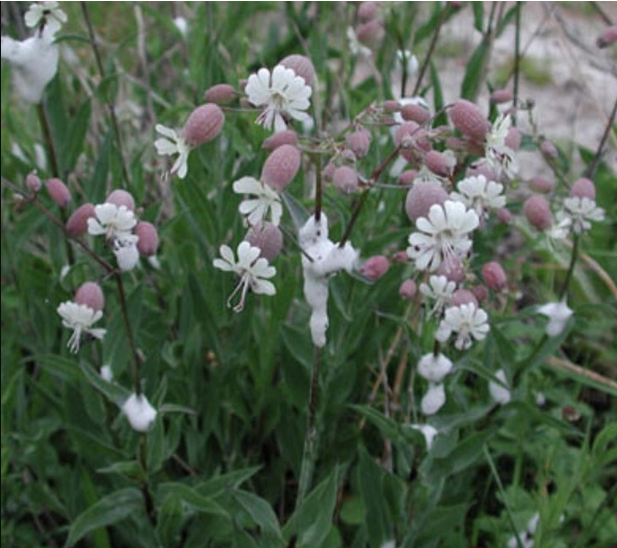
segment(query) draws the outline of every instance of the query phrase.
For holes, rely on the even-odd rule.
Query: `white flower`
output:
[[[519,537],[521,541],[524,548],[533,548],[534,544],[534,540],[532,536],[527,532],[522,532],[524,533],[519,533]],[[507,548],[519,548],[518,542],[515,536],[511,536],[508,542]]]
[[[432,353],[429,353],[421,357],[418,364],[418,374],[430,382],[439,383],[451,372],[453,366],[452,361],[442,354],[436,356]]]
[[[67,20],[66,14],[61,10],[57,1],[49,1],[47,2],[33,2],[25,14],[24,19],[26,26],[30,28],[36,28],[43,24],[45,25],[45,29],[53,36]]]
[[[561,211],[556,214],[557,219],[557,223],[553,224],[550,228],[545,231],[550,243],[554,241],[566,239],[572,226],[572,218],[568,216],[564,211]]]
[[[546,334],[550,337],[554,337],[560,335],[566,327],[569,319],[573,314],[573,310],[568,307],[566,301],[555,302],[544,304],[538,308],[538,312],[548,317],[549,321],[546,327]]]
[[[228,299],[227,303],[230,308],[232,300],[238,292],[241,292],[240,301],[232,310],[239,312],[243,309],[246,296],[249,288],[256,294],[274,295],[276,291],[275,287],[268,279],[273,277],[276,273],[275,267],[269,265],[268,260],[260,256],[261,250],[257,247],[251,246],[249,242],[242,241],[237,248],[238,259],[236,262],[232,249],[225,245],[220,246],[220,252],[222,259],[215,259],[212,264],[217,268],[229,272],[233,272],[240,277],[239,283]]]
[[[500,369],[495,373],[495,377],[503,383],[503,385],[498,383],[494,381],[489,381],[489,391],[492,398],[495,402],[501,405],[505,405],[511,401],[511,393],[507,386],[508,384],[504,369]]]
[[[157,411],[143,394],[139,395],[133,393],[123,404],[121,409],[126,416],[132,428],[139,432],[146,432],[150,430],[153,425],[157,415]]]
[[[413,429],[418,430],[424,435],[426,443],[427,451],[431,449],[434,439],[439,432],[432,426],[428,424],[412,424],[409,426]]]
[[[14,84],[20,97],[27,102],[35,104],[40,103],[46,86],[56,74],[58,65],[59,53],[58,46],[53,43],[53,38],[48,31],[44,32],[21,42],[5,36],[1,37],[1,57],[8,60],[12,66],[12,71]]]
[[[133,212],[123,205],[119,206],[109,203],[104,203],[95,206],[95,212],[96,218],[88,218],[88,232],[92,235],[105,235],[107,239],[112,240],[132,239],[131,231],[137,223]]]
[[[484,175],[478,175],[465,178],[459,182],[457,186],[459,193],[453,192],[451,195],[452,198],[463,203],[469,208],[475,210],[478,216],[482,217],[486,209],[496,209],[504,207],[506,203],[506,197],[502,193],[504,188],[502,184],[497,183],[493,181],[488,181]]]
[[[455,347],[460,350],[471,348],[472,341],[472,337],[477,340],[483,340],[490,329],[487,322],[488,316],[484,310],[475,306],[474,302],[457,306],[452,306],[446,309],[444,317],[441,322],[435,335],[436,339],[441,342],[446,342],[453,332],[458,334],[455,343]]]
[[[513,178],[518,173],[519,167],[518,157],[515,151],[505,145],[505,141],[511,126],[511,116],[500,114],[493,125],[492,130],[487,134],[486,141],[486,161],[491,168],[499,174],[505,173],[508,178]]]
[[[282,213],[282,206],[280,198],[277,192],[267,185],[251,177],[243,177],[233,183],[233,191],[239,194],[247,194],[254,195],[255,198],[242,201],[239,207],[240,214],[246,215],[249,225],[255,226],[265,219],[270,211],[272,224],[278,227]]]
[[[98,339],[102,339],[106,332],[106,329],[98,328],[92,328],[92,325],[98,321],[102,316],[102,311],[96,311],[85,305],[78,304],[71,301],[67,301],[59,305],[57,311],[62,319],[63,326],[73,330],[73,333],[69,339],[67,345],[73,353],[76,353],[79,349],[82,334],[87,334]]]
[[[372,55],[372,51],[368,48],[360,43],[354,30],[352,27],[347,27],[347,36],[349,49],[352,55],[355,56],[365,57],[367,58]]]
[[[560,218],[569,218],[574,232],[578,234],[591,228],[591,221],[603,221],[605,214],[604,209],[597,207],[596,202],[590,198],[584,197],[569,197],[564,200],[564,207],[563,212]]]
[[[138,264],[140,255],[137,247],[138,237],[134,235],[128,235],[121,238],[117,238],[112,241],[112,250],[116,258],[120,270],[125,271],[130,271]]]
[[[184,179],[188,171],[188,157],[192,148],[186,143],[185,139],[174,130],[158,123],[155,127],[157,133],[164,136],[154,141],[154,145],[159,155],[178,155],[170,171],[172,175],[176,173],[180,179]]]
[[[406,249],[408,256],[415,260],[416,269],[435,271],[444,259],[453,256],[460,259],[464,259],[473,244],[467,235],[479,226],[479,216],[472,210],[467,210],[464,204],[447,199],[443,206],[436,204],[430,207],[428,218],[421,217],[416,222],[416,227],[420,232],[413,233],[409,238],[410,247]]]
[[[422,411],[424,415],[435,415],[445,403],[446,399],[444,385],[441,383],[433,383],[431,382],[426,393],[422,399],[421,404]]]
[[[396,57],[401,66],[406,62],[406,71],[408,77],[414,77],[418,72],[419,67],[419,63],[417,58],[411,51],[407,50],[398,50],[396,53]]]
[[[100,375],[102,379],[109,383],[113,381],[113,372],[110,366],[109,365],[105,365],[100,368]]]
[[[286,124],[283,115],[287,115],[299,121],[305,121],[309,116],[305,111],[309,108],[312,91],[303,78],[299,76],[292,70],[281,65],[277,65],[272,72],[265,68],[260,69],[256,74],[252,74],[249,78],[245,90],[251,103],[256,106],[265,108],[258,118],[257,123],[263,125],[265,129],[270,129],[274,126],[276,132],[286,130]]]
[[[429,284],[421,283],[419,289],[421,293],[430,299],[435,300],[435,303],[431,311],[431,313],[439,314],[450,299],[456,287],[455,282],[449,281],[447,277],[442,275],[431,275],[429,279]]]

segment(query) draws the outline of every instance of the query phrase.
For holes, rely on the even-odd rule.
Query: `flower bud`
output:
[[[56,204],[62,208],[66,208],[72,200],[71,194],[68,188],[59,178],[53,178],[48,180],[46,186],[49,194],[51,198]]]
[[[148,222],[144,221],[140,221],[135,228],[135,234],[139,239],[137,243],[137,248],[141,256],[151,256],[156,254],[159,244],[158,232],[155,226]]]
[[[478,106],[464,99],[460,99],[455,102],[453,107],[449,111],[450,118],[454,126],[464,135],[478,141],[483,141],[487,132],[490,130],[490,124]]]
[[[265,258],[270,262],[281,252],[283,245],[283,235],[280,229],[271,223],[267,222],[262,222],[250,229],[245,238],[251,245],[261,250],[261,256]]]
[[[298,142],[298,136],[296,132],[292,130],[283,130],[285,131],[278,132],[265,139],[262,145],[263,150],[272,151],[281,146],[286,144],[289,145],[296,146]]]
[[[88,218],[95,218],[95,210],[93,204],[87,203],[82,205],[73,212],[66,223],[65,228],[69,237],[74,238],[82,235],[88,233]]]
[[[504,224],[508,224],[510,223],[512,219],[512,215],[510,211],[508,209],[504,208],[498,208],[495,212],[497,220]]]
[[[596,195],[596,191],[594,183],[590,179],[584,178],[579,178],[573,185],[570,191],[570,196],[574,197],[585,198],[595,201]]]
[[[330,160],[326,165],[322,171],[322,177],[327,181],[331,181],[334,173],[337,168],[333,160]]]
[[[491,95],[490,99],[492,104],[501,104],[506,103],[512,101],[514,96],[512,91],[507,89],[501,89],[499,90],[495,90]]]
[[[316,79],[316,72],[312,61],[306,56],[297,54],[293,54],[284,58],[279,64],[294,71],[296,75],[302,77],[307,85],[310,87],[314,86]]]
[[[355,166],[357,161],[356,154],[352,150],[348,149],[344,149],[340,155],[340,161],[341,165],[346,165],[351,167]]]
[[[133,196],[128,192],[124,190],[120,189],[116,189],[109,194],[105,201],[106,203],[110,203],[116,205],[117,207],[124,206],[131,211],[135,211],[135,202]]]
[[[361,129],[347,135],[346,140],[347,145],[359,159],[367,155],[371,142],[371,135],[369,131],[364,129]]]
[[[94,282],[86,282],[79,287],[75,293],[74,298],[74,302],[78,304],[87,306],[96,311],[101,311],[104,307],[104,295],[99,285]]]
[[[359,272],[363,275],[374,281],[375,281],[381,277],[389,270],[390,264],[387,258],[382,255],[377,255],[371,257],[365,261],[359,269]]]
[[[481,303],[487,299],[489,294],[487,287],[483,285],[478,285],[473,287],[471,291],[476,298],[479,304],[480,303]]]
[[[376,18],[378,12],[377,3],[372,1],[367,1],[361,3],[358,9],[358,16],[361,21],[366,22],[372,20]]]
[[[413,169],[409,169],[402,172],[399,176],[399,183],[405,185],[412,185],[416,177],[417,177],[418,171]]]
[[[296,175],[300,167],[301,161],[301,155],[299,150],[295,147],[291,145],[282,145],[273,151],[267,159],[262,169],[261,178],[263,182],[278,192],[282,192],[293,179]]]
[[[533,191],[538,192],[544,194],[550,193],[554,187],[554,183],[546,177],[540,176],[535,176],[529,181],[529,186]]]
[[[540,145],[540,149],[543,154],[549,157],[554,158],[558,158],[558,151],[554,144],[545,138]]]
[[[401,110],[401,106],[399,102],[395,100],[385,100],[382,106],[385,112],[390,113],[398,112]]]
[[[402,251],[397,251],[393,256],[392,258],[393,262],[401,263],[405,263],[409,262],[410,258],[405,250],[400,250]]]
[[[535,227],[540,230],[548,229],[552,224],[552,215],[548,201],[543,196],[535,195],[526,200],[523,207],[523,211],[528,221]]]
[[[512,126],[509,130],[507,135],[505,139],[505,145],[511,149],[515,151],[519,150],[521,142],[521,134],[519,130]]]
[[[457,284],[461,282],[465,279],[465,270],[462,261],[458,257],[450,256],[444,259],[440,264],[436,272],[439,275],[445,276],[450,281],[457,283]]]
[[[338,190],[344,193],[350,193],[356,191],[358,187],[358,177],[355,169],[345,165],[335,169],[332,178],[334,184]]]
[[[381,21],[375,20],[371,20],[359,26],[356,32],[356,34],[358,41],[366,45],[376,45],[383,40],[385,33],[384,25]]]
[[[431,119],[431,115],[429,111],[425,108],[419,105],[409,104],[401,107],[401,114],[402,118],[406,121],[412,121],[422,125],[426,123]]]
[[[448,194],[442,186],[436,182],[419,182],[414,184],[407,194],[405,205],[406,212],[410,220],[414,222],[421,217],[427,217],[429,211],[431,206],[437,204],[441,205],[449,198]]]
[[[212,103],[208,103],[195,109],[188,118],[184,127],[183,134],[187,144],[194,147],[210,141],[217,137],[221,131],[225,120],[224,114],[218,105]]]
[[[598,48],[605,48],[613,44],[617,41],[617,26],[612,25],[605,28],[604,30],[597,39],[596,43]]]
[[[482,270],[482,274],[484,282],[491,290],[498,292],[505,288],[507,281],[506,273],[499,263],[493,261],[483,265]]]
[[[401,284],[399,288],[399,294],[402,298],[409,299],[413,299],[417,292],[417,286],[414,280],[408,279]]]
[[[477,308],[478,304],[478,301],[475,295],[471,291],[464,289],[458,289],[452,293],[450,301],[450,306],[459,306],[465,304],[474,304]]]
[[[455,164],[455,160],[444,153],[432,150],[425,155],[425,163],[427,168],[438,176],[445,177],[449,177],[452,173]]]
[[[42,185],[41,181],[34,171],[27,175],[25,182],[26,187],[32,192],[38,192]]]
[[[479,163],[473,164],[467,168],[466,173],[466,177],[476,177],[482,175],[486,177],[487,181],[499,181],[498,175],[489,167],[487,163],[483,162]]]
[[[219,105],[224,105],[230,103],[236,95],[235,89],[230,84],[218,84],[211,87],[204,92],[204,100],[208,103],[213,103]]]

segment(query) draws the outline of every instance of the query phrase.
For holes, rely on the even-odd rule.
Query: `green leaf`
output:
[[[130,395],[130,392],[120,385],[114,383],[110,383],[102,379],[100,376],[89,364],[82,362],[80,362],[79,366],[85,378],[92,386],[104,395],[113,403],[120,407],[126,402]]]
[[[69,547],[75,545],[78,541],[91,532],[99,528],[114,524],[132,515],[136,512],[140,512],[144,511],[143,499],[141,492],[135,488],[127,488],[115,492],[105,497],[79,515],[71,525],[65,547]]]
[[[479,87],[482,82],[482,74],[486,57],[489,51],[488,45],[485,40],[482,40],[473,53],[471,58],[467,65],[467,69],[464,76],[461,88],[461,97],[469,100],[474,101],[479,90]]]
[[[315,488],[295,511],[283,529],[284,536],[289,541],[293,535],[297,536],[297,548],[314,548],[322,545],[329,533],[332,523],[332,517],[336,502],[336,494],[338,482],[338,467],[334,467],[330,475]]]
[[[173,482],[160,484],[157,491],[158,496],[162,501],[168,497],[174,497],[181,500],[195,511],[206,514],[220,517],[229,518],[227,511],[219,504],[213,500],[202,495],[195,489],[181,483]]]
[[[484,10],[484,7],[482,2],[472,2],[473,13],[474,19],[474,28],[480,32],[483,32]]]
[[[113,463],[109,466],[97,469],[97,473],[104,474],[119,474],[125,476],[131,480],[144,481],[146,477],[145,473],[140,463],[135,460],[130,461],[121,461]]]
[[[207,497],[213,497],[228,489],[235,489],[254,475],[261,469],[261,465],[237,470],[210,479],[195,486],[195,490],[201,495]]]
[[[235,490],[232,493],[233,498],[247,511],[253,520],[260,528],[262,535],[268,546],[274,547],[278,545],[284,546],[285,544],[277,518],[269,503],[256,495],[247,491]]]
[[[442,88],[438,72],[433,62],[430,62],[430,70],[431,84],[433,89],[434,111],[436,113],[442,110],[444,106],[444,101]],[[436,127],[448,124],[447,116],[445,112],[441,112],[435,119],[433,122],[433,127]]]
[[[359,488],[364,506],[366,510],[366,525],[368,532],[371,547],[378,548],[387,540],[388,534],[388,514],[383,489],[383,470],[375,463],[373,459],[363,447],[361,447],[358,471]]]
[[[91,113],[91,101],[88,99],[83,102],[69,126],[66,139],[62,153],[63,155],[63,165],[65,170],[72,171],[74,168],[80,153],[84,150],[85,138],[89,125]]]

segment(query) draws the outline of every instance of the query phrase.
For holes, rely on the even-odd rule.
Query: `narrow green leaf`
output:
[[[474,17],[474,28],[480,32],[483,32],[484,12],[484,7],[482,2],[472,2],[473,13]]]
[[[112,402],[120,407],[123,405],[130,395],[130,392],[123,387],[117,384],[108,382],[102,379],[98,373],[89,364],[82,362],[80,362],[79,366],[86,380],[96,389],[104,395]]]
[[[489,50],[487,43],[483,39],[473,53],[466,70],[461,87],[461,97],[465,99],[474,100],[477,95],[479,87],[482,81],[482,74],[486,57]]]
[[[233,498],[246,510],[254,521],[260,528],[262,535],[268,546],[274,547],[278,545],[283,546],[285,545],[277,518],[269,503],[263,499],[247,491],[235,490],[232,493]]]
[[[222,506],[213,500],[202,495],[195,489],[181,483],[170,482],[159,485],[157,492],[158,497],[162,500],[168,497],[174,497],[179,499],[196,511],[202,513],[220,517],[229,518],[229,515]]]

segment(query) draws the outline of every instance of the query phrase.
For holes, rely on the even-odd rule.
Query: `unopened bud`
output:
[[[333,175],[336,169],[337,169],[335,164],[334,161],[330,160],[326,165],[322,171],[322,177],[327,181],[331,181],[333,177]]]
[[[377,3],[372,1],[367,1],[361,3],[358,9],[358,16],[361,21],[366,22],[372,20],[376,17],[378,12]]]
[[[485,301],[488,297],[489,293],[487,287],[483,285],[478,285],[473,287],[471,291],[476,298],[479,304]]]
[[[298,142],[298,136],[296,132],[292,130],[283,130],[285,131],[278,132],[265,139],[262,145],[263,150],[272,151],[281,146],[286,144],[289,145],[296,146]]]
[[[265,258],[270,262],[281,252],[283,245],[283,235],[280,229],[271,223],[267,222],[263,222],[251,228],[247,234],[246,239],[251,245],[261,250],[261,256]]]
[[[335,169],[332,176],[332,181],[338,190],[344,193],[351,193],[357,190],[358,186],[358,177],[355,169],[345,165]]]
[[[299,150],[295,147],[291,145],[282,145],[273,151],[267,159],[262,169],[261,178],[263,182],[278,192],[282,192],[293,179],[296,175],[301,165],[301,155]]]
[[[399,288],[399,294],[402,298],[409,299],[413,299],[417,292],[417,286],[414,280],[408,279],[401,284]]]
[[[558,158],[558,151],[554,144],[545,138],[540,145],[540,149],[543,154],[549,157],[554,158]]]
[[[523,211],[528,221],[535,227],[540,230],[548,229],[552,224],[552,215],[548,201],[542,196],[536,195],[527,199],[524,204]]]
[[[356,32],[356,34],[358,41],[366,45],[375,45],[382,41],[385,35],[385,31],[383,23],[378,20],[371,20],[359,26]]]
[[[279,64],[294,71],[296,75],[302,77],[307,85],[310,87],[314,86],[316,79],[316,72],[312,61],[306,56],[297,54],[293,54],[284,58]]]
[[[141,256],[151,256],[156,254],[159,244],[159,239],[158,232],[155,226],[148,222],[144,221],[140,221],[135,228],[135,233],[138,237],[137,248]]]
[[[412,121],[422,125],[426,123],[431,119],[431,115],[429,111],[425,108],[419,105],[412,104],[408,104],[401,108],[401,114],[402,118],[406,121]]]
[[[360,129],[346,136],[346,143],[350,150],[359,158],[361,158],[367,155],[371,142],[371,135],[369,131],[364,129]]]
[[[499,90],[495,90],[491,95],[490,99],[493,104],[501,104],[506,103],[512,101],[514,96],[512,91],[507,89],[501,89]]]
[[[87,306],[96,311],[101,311],[104,307],[104,295],[99,285],[94,282],[84,282],[77,290],[74,296],[74,302],[78,304]]]
[[[460,306],[464,304],[474,304],[477,308],[478,304],[478,300],[476,296],[471,291],[464,289],[457,289],[452,295],[449,303],[453,306]]]
[[[38,192],[42,185],[41,181],[34,171],[27,175],[25,182],[26,187],[32,192]]]
[[[483,280],[488,287],[494,291],[500,291],[505,288],[507,281],[506,273],[499,263],[493,261],[483,265],[482,272]]]
[[[230,103],[236,95],[235,89],[230,84],[218,84],[211,87],[204,92],[204,100],[209,103],[213,103],[219,105],[224,105]]]
[[[445,177],[449,177],[452,173],[455,163],[455,159],[439,151],[431,150],[425,156],[425,163],[427,168],[438,176]]]
[[[46,186],[49,194],[51,198],[56,204],[62,208],[66,208],[72,200],[71,194],[68,188],[61,180],[56,178],[51,178],[53,179],[48,180]]]
[[[495,212],[497,220],[504,224],[508,224],[510,223],[512,219],[512,215],[510,211],[508,209],[504,208],[498,208]]]
[[[133,197],[130,193],[122,189],[118,189],[111,192],[108,196],[104,202],[109,203],[116,205],[117,207],[124,206],[131,211],[135,211],[135,202]]]
[[[413,169],[409,169],[402,172],[399,176],[399,183],[405,185],[411,185],[417,176],[418,172],[418,171]]]
[[[513,127],[509,129],[509,130],[507,135],[505,139],[505,145],[511,149],[515,151],[519,150],[521,142],[521,133],[517,128]]]
[[[605,48],[617,42],[617,26],[612,25],[605,28],[604,30],[597,39],[596,43],[599,48]]]
[[[584,178],[579,178],[573,185],[570,191],[570,194],[572,197],[587,198],[595,201],[596,195],[596,189],[594,183],[590,179]]]
[[[457,283],[457,284],[461,282],[465,279],[465,272],[463,263],[458,257],[452,256],[448,256],[440,264],[436,272],[439,275],[445,276],[450,281]]]
[[[438,204],[442,205],[449,198],[448,194],[442,186],[436,182],[431,181],[429,182],[418,182],[414,184],[407,194],[405,205],[406,212],[410,220],[414,222],[421,217],[427,217],[430,209],[432,205]]]
[[[490,124],[478,106],[464,99],[460,99],[455,102],[453,107],[449,111],[449,115],[452,122],[456,129],[457,129],[466,136],[479,141],[483,141],[490,128]]]
[[[385,112],[390,113],[399,112],[401,109],[401,105],[398,101],[394,100],[386,100],[383,104],[383,108]]]
[[[73,212],[66,223],[65,228],[69,237],[74,238],[82,235],[88,233],[88,219],[96,217],[94,205],[90,203],[87,203],[82,205]]]
[[[476,177],[480,175],[486,177],[487,181],[499,181],[499,178],[495,171],[490,168],[486,162],[473,164],[467,168],[466,173],[466,177]]]
[[[376,255],[366,260],[359,269],[359,272],[363,275],[374,281],[381,277],[389,270],[390,264],[387,258],[382,255]]]
[[[554,183],[546,177],[540,176],[535,176],[529,181],[529,186],[533,191],[538,192],[544,194],[550,193],[554,187]]]
[[[217,137],[221,131],[225,120],[224,114],[218,105],[212,103],[208,103],[195,109],[188,118],[184,127],[183,134],[187,144],[194,147],[210,141]]]

